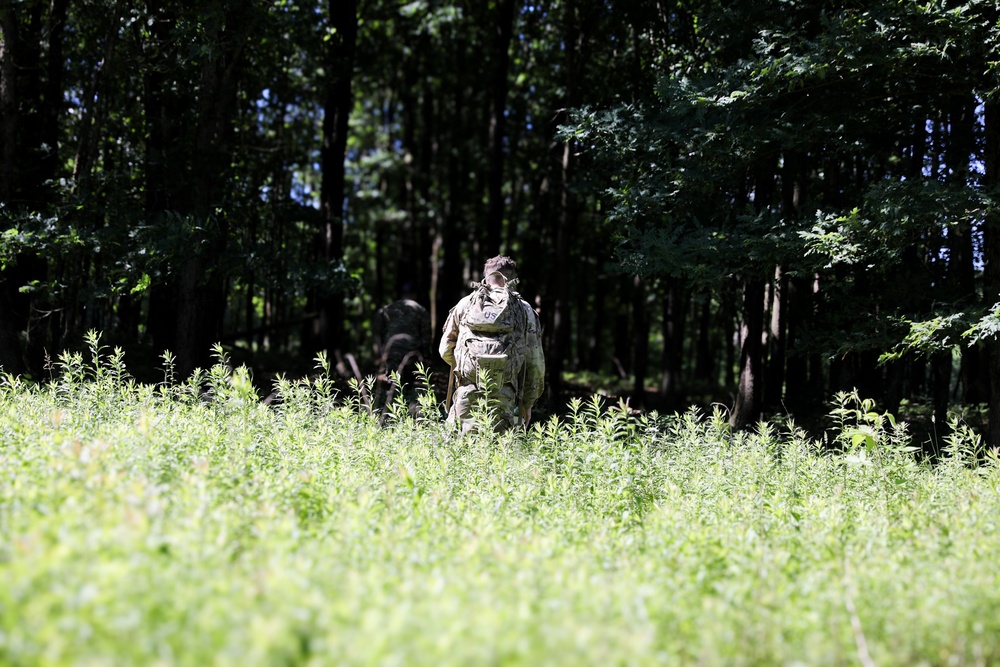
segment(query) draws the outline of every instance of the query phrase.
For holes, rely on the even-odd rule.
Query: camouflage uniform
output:
[[[496,431],[504,431],[521,424],[521,414],[532,407],[543,391],[545,366],[541,342],[541,327],[537,315],[529,304],[515,294],[516,305],[524,309],[527,323],[523,344],[525,353],[523,366],[517,371],[520,388],[520,396],[514,382],[506,382],[498,388],[491,398],[498,410]],[[484,393],[476,386],[474,378],[456,376],[453,400],[448,416],[448,423],[461,422],[463,434],[475,430],[476,424],[472,416],[477,401]],[[462,299],[451,311],[445,323],[439,349],[440,355],[450,367],[455,367],[455,346],[460,334],[463,316],[470,306],[474,293]]]
[[[422,305],[410,299],[400,299],[384,307],[379,311],[375,324],[375,338],[380,356],[379,377],[379,387],[376,401],[380,408],[386,397],[388,376],[394,371],[399,373],[404,384],[411,390],[415,379],[414,370],[417,363],[425,360],[430,346],[430,320],[428,312]]]

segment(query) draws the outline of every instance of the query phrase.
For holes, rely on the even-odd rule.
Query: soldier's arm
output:
[[[461,303],[450,311],[443,328],[442,337],[439,346],[439,353],[442,358],[448,365],[453,367],[455,364],[454,351],[458,336],[458,318],[457,314]]]
[[[528,323],[526,341],[526,353],[524,383],[522,391],[521,408],[529,410],[541,395],[544,389],[545,364],[541,338],[541,326],[537,315],[528,303],[522,301],[527,314]]]

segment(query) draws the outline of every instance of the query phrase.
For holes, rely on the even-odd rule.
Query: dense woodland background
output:
[[[971,415],[984,403],[1000,415],[1000,355],[993,337],[1000,327],[1000,247],[996,188],[1000,177],[999,11],[995,1],[657,0],[278,0],[251,2],[157,0],[0,0],[0,364],[6,372],[45,378],[58,351],[80,347],[89,329],[122,348],[136,376],[162,379],[162,352],[170,349],[181,375],[208,364],[215,341],[255,369],[257,379],[310,372],[315,354],[327,349],[345,374],[374,372],[371,325],[376,311],[413,283],[436,331],[488,257],[502,251],[519,260],[523,295],[538,306],[544,327],[549,382],[543,409],[556,413],[580,387],[617,386],[637,408],[672,410],[716,401],[728,407],[736,428],[772,414],[814,415],[834,391],[855,388],[893,413],[931,414],[941,436],[950,406]],[[1000,444],[999,418],[989,440]]]

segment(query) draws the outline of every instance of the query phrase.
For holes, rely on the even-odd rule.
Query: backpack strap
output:
[[[470,282],[469,284],[472,289],[469,295],[469,305],[470,307],[477,298],[481,299],[489,288],[485,280],[485,279],[479,282]],[[468,307],[460,311],[457,323],[461,326],[466,326],[467,322],[466,315]]]

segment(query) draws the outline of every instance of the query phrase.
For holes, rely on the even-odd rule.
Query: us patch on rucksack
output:
[[[509,382],[519,388],[519,373],[526,358],[525,335],[527,325],[526,316],[517,293],[505,287],[491,287],[481,283],[473,294],[468,307],[460,320],[460,329],[455,351],[456,371],[460,377],[480,385],[482,378],[481,370],[485,370],[498,386]]]

